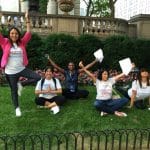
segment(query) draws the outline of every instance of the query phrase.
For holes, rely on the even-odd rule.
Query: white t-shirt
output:
[[[132,82],[132,86],[131,89],[128,90],[128,94],[131,98],[132,93],[132,89],[133,90],[137,92],[136,96],[136,100],[139,100],[144,99],[150,96],[150,86],[147,86],[146,83],[142,83],[142,87],[140,87],[139,81],[136,81],[136,80]]]
[[[23,70],[25,67],[23,64],[23,53],[22,49],[15,44],[10,50],[10,54],[8,58],[8,62],[5,68],[5,73],[8,74],[15,74]]]
[[[96,99],[101,100],[107,100],[112,98],[112,86],[115,82],[115,79],[114,78],[110,78],[106,81],[101,81],[98,79],[96,80],[96,84],[97,94]]]
[[[43,90],[47,90],[49,87],[53,90],[57,90],[55,88],[55,84],[53,80],[54,79],[47,80],[46,78],[43,84],[42,89]],[[51,94],[39,94],[39,97],[43,97],[49,99],[53,98],[53,97],[58,95],[54,93],[53,93],[49,93]],[[41,80],[39,81],[38,82],[36,86],[35,90],[41,90]],[[54,78],[56,79],[56,85],[57,89],[61,89],[61,85],[58,79]]]

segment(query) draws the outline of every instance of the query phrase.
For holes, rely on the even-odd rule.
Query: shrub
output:
[[[124,54],[122,52],[123,44],[122,44],[126,37],[120,36],[113,36],[111,37],[110,37],[106,39],[105,38],[104,45],[104,54],[105,60],[104,58],[103,65],[107,68],[118,68],[118,60],[122,58]]]
[[[42,39],[39,35],[35,34],[33,34],[31,40],[27,46],[28,55],[29,61],[29,65],[32,69],[39,68],[43,69],[47,65],[48,61],[44,56],[46,55],[44,54],[49,54],[52,59],[59,65],[63,68],[69,63],[67,62],[73,61],[76,65],[81,60],[83,60],[84,64],[88,64],[89,63],[94,59],[95,59],[93,54],[97,49],[102,48],[103,50],[104,55],[104,59],[100,66],[101,67],[109,68],[114,69],[120,69],[120,67],[118,61],[124,58],[129,57],[130,57],[133,62],[135,62],[136,66],[139,67],[145,67],[149,69],[150,64],[149,60],[150,56],[150,40],[138,39],[128,38],[130,37],[124,36],[112,36],[107,38],[103,40],[93,35],[89,35],[87,34],[76,37],[70,35],[64,34],[52,34],[47,37]],[[8,36],[8,31],[4,28],[0,30],[4,36]],[[2,55],[2,51],[0,51],[0,58]],[[95,69],[97,68],[96,64],[93,68]]]
[[[38,68],[44,68],[47,62],[45,60],[43,46],[43,42],[39,35],[35,34],[32,34],[32,37],[30,41],[27,46],[27,50],[29,61],[29,67],[33,69]]]
[[[130,38],[126,36],[114,36],[107,38],[104,43],[104,54],[105,58],[103,62],[104,66],[115,69],[120,68],[118,61],[124,58],[129,57],[131,58],[131,61],[135,62],[136,66],[141,66],[146,67],[150,66],[149,60],[150,56],[150,45],[148,40],[134,39]]]
[[[85,60],[89,62],[91,62],[91,60],[92,60],[94,56],[93,53],[100,48],[104,48],[103,47],[101,40],[97,37],[92,35],[90,35],[84,34],[86,35],[81,35],[78,39],[78,46],[79,44],[78,48],[80,52],[80,59]]]
[[[71,61],[74,61],[72,62],[77,63],[78,61],[78,52],[79,52],[77,48],[77,41],[75,37],[70,35],[62,34],[54,34],[50,35],[46,38],[44,46],[45,50],[44,52],[50,55],[50,56],[54,61],[60,65],[61,63],[61,67],[66,67],[66,64]]]
[[[134,41],[135,52],[136,53],[132,54],[136,56],[135,59],[137,63],[137,66],[141,68],[142,67],[150,69],[150,60],[149,62],[150,56],[150,40],[138,39]]]

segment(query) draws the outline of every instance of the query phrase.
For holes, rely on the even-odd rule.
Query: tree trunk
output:
[[[118,0],[109,0],[109,5],[111,12],[111,18],[114,18],[115,16],[115,6],[114,6],[117,1]]]
[[[89,16],[90,12],[91,4],[92,4],[92,0],[89,0],[88,4],[87,5],[87,9],[86,16]]]

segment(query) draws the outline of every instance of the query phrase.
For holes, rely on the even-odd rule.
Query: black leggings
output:
[[[37,81],[41,79],[40,75],[39,75],[33,71],[27,68],[24,69],[24,70],[20,72],[15,74],[11,74],[10,76],[10,74],[6,74],[6,78],[8,82],[11,89],[12,102],[13,102],[15,109],[19,106],[18,99],[18,92],[17,94],[18,89],[17,82],[18,84],[19,77],[24,77],[30,79],[26,81],[22,84],[24,86],[32,83],[36,83]]]
[[[50,99],[42,98],[44,97],[39,97],[35,98],[35,103],[38,105],[44,106],[46,101],[50,102],[50,103],[54,102],[59,106],[63,105],[65,101],[66,101],[64,96],[54,96],[54,97]]]

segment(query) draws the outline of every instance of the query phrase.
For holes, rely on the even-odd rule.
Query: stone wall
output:
[[[149,30],[150,22],[150,15],[143,15],[137,16],[131,19],[130,22],[120,19],[103,18],[91,17],[83,17],[79,16],[63,15],[43,15],[31,14],[30,19],[31,17],[31,21],[32,31],[35,32],[39,33],[41,35],[47,36],[48,34],[55,33],[65,33],[73,35],[78,36],[82,34],[90,34],[105,38],[105,37],[113,35],[128,35],[129,37],[150,39],[150,28]],[[2,12],[1,13],[1,26],[8,26],[15,25],[22,30],[25,30],[25,26],[26,26],[24,18],[24,13],[23,13]],[[12,17],[10,22],[9,23],[8,18]],[[17,20],[13,20],[17,18]]]

